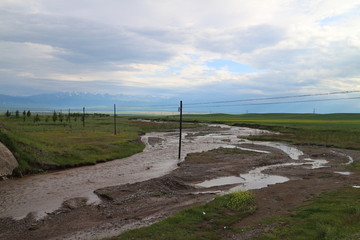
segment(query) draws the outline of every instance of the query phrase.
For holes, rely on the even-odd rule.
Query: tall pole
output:
[[[182,158],[181,157],[181,147],[182,131],[182,101],[180,101],[180,105],[179,109],[180,115],[180,126],[179,131],[180,129],[179,133],[180,131],[179,136],[179,148],[178,159]]]
[[[114,104],[114,134],[115,136],[117,131],[116,130],[116,104]]]
[[[83,120],[82,118],[83,122],[83,127],[85,127],[85,107],[83,107]]]
[[[71,122],[70,113],[70,109],[69,107],[68,114],[68,120],[70,128],[71,128]]]

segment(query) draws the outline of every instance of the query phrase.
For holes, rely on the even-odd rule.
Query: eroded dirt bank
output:
[[[254,190],[258,207],[255,214],[238,223],[240,227],[262,218],[276,214],[287,213],[290,208],[301,204],[308,199],[322,192],[336,189],[346,186],[360,186],[360,172],[350,171],[346,165],[350,161],[360,161],[360,153],[356,151],[309,146],[295,146],[301,156],[291,156],[283,151],[273,147],[248,143],[241,141],[235,145],[248,149],[262,150],[262,152],[246,151],[223,149],[207,152],[189,154],[185,161],[176,169],[164,176],[140,182],[116,186],[102,188],[95,191],[102,201],[99,205],[86,205],[86,198],[76,198],[65,201],[59,209],[41,220],[37,220],[30,214],[25,218],[18,221],[7,218],[0,219],[0,239],[94,239],[117,234],[124,230],[150,224],[179,210],[194,204],[210,200],[214,197],[214,193],[225,192],[234,187],[245,186],[239,183],[230,185],[205,188],[196,187],[198,183],[220,177],[236,176],[247,173],[255,168],[274,165],[263,171],[262,173],[287,177],[289,181]],[[223,239],[248,239],[252,233],[243,234],[226,232]],[[308,159],[327,160],[326,164],[313,169],[314,165]],[[282,163],[292,163],[296,165],[281,165]],[[190,137],[185,141],[191,141]]]

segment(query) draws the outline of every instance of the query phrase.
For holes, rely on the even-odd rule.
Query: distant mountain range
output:
[[[150,96],[141,97],[141,98],[135,96],[125,95],[94,94],[89,93],[57,93],[53,94],[45,94],[29,96],[9,96],[0,94],[0,111],[13,110],[28,110],[49,111],[62,109],[65,110],[69,108],[74,109],[81,109],[85,107],[94,111],[98,110],[103,111],[110,111],[116,103],[121,109],[121,106],[125,106],[129,107],[134,106],[147,106],[160,105],[165,103],[167,104],[171,103],[177,104],[177,100],[171,99],[161,99]],[[140,110],[140,108],[134,108]]]

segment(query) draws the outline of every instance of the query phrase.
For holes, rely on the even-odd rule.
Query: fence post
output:
[[[179,133],[180,131],[179,136],[179,146],[178,159],[182,158],[181,157],[181,148],[182,132],[182,101],[180,101],[180,105],[179,109],[180,115],[180,122]]]

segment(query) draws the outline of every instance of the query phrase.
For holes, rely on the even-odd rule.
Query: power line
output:
[[[221,107],[226,107],[241,106],[260,105],[266,105],[285,104],[299,103],[312,102],[316,102],[327,101],[346,100],[360,99],[360,97],[352,97],[350,98],[336,98],[320,99],[306,100],[296,101],[278,102],[274,102],[256,103],[241,104],[223,105],[219,105],[207,106],[210,107],[214,108]],[[198,107],[191,106],[187,108],[196,108]]]
[[[203,105],[210,104],[225,103],[238,102],[253,101],[272,100],[279,99],[296,98],[309,97],[318,96],[331,95],[342,94],[359,93],[360,91],[343,91],[339,92],[332,92],[326,93],[306,94],[301,95],[287,96],[275,97],[261,98],[243,99],[235,100],[217,101],[211,102],[207,102],[191,103],[183,104],[188,106],[191,105]]]
[[[234,105],[222,105],[208,106],[214,104],[219,104],[241,102],[249,102],[270,100],[300,98],[310,97],[335,95],[356,93],[360,93],[357,89],[353,91],[343,91],[322,93],[308,94],[297,95],[289,96],[269,97],[265,98],[255,98],[232,100],[207,102],[187,103],[182,104],[187,108],[191,108],[202,107],[200,105],[208,105],[203,107],[221,107],[254,105],[258,105],[281,104],[286,104],[306,102],[332,101],[333,100],[358,99],[358,97],[352,98],[339,98],[333,99],[303,100],[299,101],[277,102],[271,102],[243,104],[239,105],[240,104]],[[120,105],[122,109],[126,109],[129,111],[136,111],[147,110],[156,111],[154,110],[161,111],[167,110],[171,111],[175,108],[179,108],[177,104],[159,104],[161,105],[129,106],[122,106]]]

